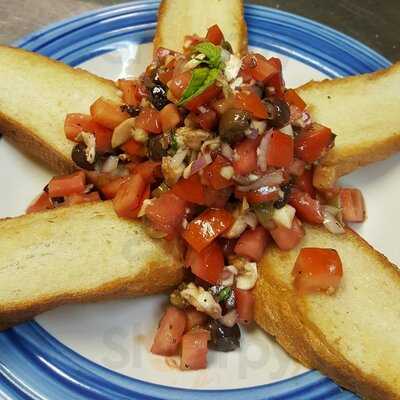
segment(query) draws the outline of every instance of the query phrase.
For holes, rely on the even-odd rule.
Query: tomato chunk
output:
[[[125,79],[119,79],[118,82],[118,87],[122,90],[123,94],[123,99],[124,103],[129,104],[127,105],[138,106],[139,105],[142,98],[139,93],[138,89],[138,85],[136,81]]]
[[[302,111],[304,111],[307,105],[297,93],[294,89],[289,89],[285,92],[284,97],[285,101],[290,105],[294,105],[295,106]]]
[[[156,178],[160,176],[161,170],[161,166],[160,162],[157,162],[150,160],[145,161],[145,162],[137,164],[133,167],[132,172],[134,174],[140,174],[147,183],[151,184],[155,182]]]
[[[318,200],[314,199],[307,193],[296,190],[292,190],[289,200],[289,204],[293,206],[296,210],[297,215],[304,221],[313,224],[322,224],[324,220],[321,204]]]
[[[122,111],[120,105],[114,102],[103,97],[99,97],[90,107],[90,112],[92,117],[94,121],[107,128],[112,129],[116,127],[122,122],[130,117],[128,113]]]
[[[169,235],[174,235],[181,226],[185,213],[186,202],[171,192],[167,192],[162,194],[159,198],[154,199],[152,203],[146,208],[145,213],[146,216],[156,229]]]
[[[259,140],[255,139],[246,139],[235,146],[235,155],[233,163],[233,166],[236,174],[241,175],[247,175],[257,169],[257,148],[259,144]]]
[[[207,34],[206,36],[206,40],[214,44],[215,45],[220,45],[223,40],[224,40],[224,36],[221,30],[217,24],[215,24],[208,28]]]
[[[144,157],[146,154],[145,146],[141,143],[137,141],[134,139],[129,139],[129,140],[122,145],[121,144],[121,149],[126,153],[129,155],[134,156]]]
[[[231,188],[227,188],[219,190],[212,189],[211,187],[206,187],[204,188],[205,192],[205,204],[207,207],[220,208],[224,208],[229,199],[230,196],[232,192]]]
[[[49,194],[46,192],[42,192],[28,207],[26,211],[27,214],[32,213],[38,212],[54,208],[53,204],[51,201]]]
[[[210,86],[201,93],[192,99],[188,101],[184,104],[185,108],[186,108],[192,111],[196,111],[200,106],[203,106],[207,104],[217,97],[221,91],[221,88],[215,84],[213,84]]]
[[[205,196],[204,189],[198,174],[196,174],[186,179],[182,178],[172,187],[172,192],[182,199],[189,202],[201,205],[203,205],[205,201]]]
[[[217,284],[221,276],[224,266],[224,257],[221,248],[217,242],[213,241],[212,243],[201,251],[197,252],[191,248],[188,250],[187,259],[188,266],[190,266],[193,274],[205,281],[212,284]]]
[[[218,121],[217,119],[217,115],[216,111],[210,109],[196,116],[197,123],[200,125],[201,129],[202,128],[206,130],[213,130],[216,126]]]
[[[278,226],[270,230],[271,235],[278,247],[282,250],[290,250],[298,245],[304,236],[304,230],[301,225],[301,222],[295,217],[293,221],[292,227],[289,229],[282,226]]]
[[[159,114],[162,128],[162,131],[165,132],[174,128],[180,123],[181,118],[178,109],[176,105],[172,103],[165,105]]]
[[[280,99],[284,99],[284,93],[285,87],[284,82],[282,76],[282,64],[280,59],[278,58],[272,57],[268,60],[270,64],[274,65],[276,69],[278,72],[267,79],[267,83],[266,81],[265,84],[267,86],[272,87],[276,90],[275,91],[274,95]]]
[[[238,255],[247,257],[254,261],[259,261],[262,257],[269,241],[270,241],[270,236],[268,232],[262,226],[258,226],[254,229],[249,229],[244,232],[240,237],[233,251]]]
[[[123,184],[130,178],[128,177],[117,177],[117,178],[101,186],[100,186],[99,190],[103,195],[105,199],[113,199],[116,195],[122,184]]]
[[[208,330],[202,329],[193,329],[185,334],[182,339],[182,346],[181,369],[184,370],[195,370],[207,368],[208,341],[210,338],[210,334]]]
[[[363,197],[361,191],[357,189],[351,188],[342,188],[339,193],[339,203],[342,210],[342,214],[343,218],[346,222],[363,222],[365,219],[365,206]]]
[[[302,175],[298,176],[295,183],[296,186],[300,191],[308,193],[312,198],[315,198],[316,193],[315,189],[313,185],[313,170],[311,169],[305,169]]]
[[[294,142],[292,137],[279,131],[273,131],[270,138],[267,150],[267,165],[277,167],[288,167],[292,164],[293,160],[294,150]]]
[[[253,92],[246,91],[242,91],[237,93],[235,97],[235,105],[236,107],[247,111],[251,113],[254,118],[262,119],[266,119],[268,115],[267,107],[266,106],[257,95]]]
[[[135,126],[144,130],[151,133],[158,134],[162,132],[162,129],[160,116],[160,112],[152,108],[148,107],[142,110],[136,119]]]
[[[170,81],[169,81],[167,86],[168,86],[174,96],[179,100],[188,86],[191,80],[192,76],[192,72],[191,71],[187,71],[173,77]]]
[[[276,201],[279,197],[279,192],[280,188],[277,186],[265,186],[256,190],[248,192],[242,192],[236,191],[235,196],[239,199],[246,197],[249,204],[258,204],[271,201]]]
[[[185,312],[173,306],[169,306],[161,320],[151,348],[151,353],[166,356],[171,356],[177,354],[178,348],[183,336],[186,324],[186,317]]]
[[[208,321],[209,317],[205,314],[194,309],[187,309],[186,312],[186,326],[185,331],[187,332],[196,327],[200,327],[206,323]]]
[[[295,139],[295,156],[303,160],[308,163],[312,163],[318,160],[325,155],[330,148],[334,140],[334,136],[329,128],[319,124],[313,123],[311,127],[301,132]]]
[[[250,73],[253,79],[260,81],[264,81],[271,77],[279,72],[279,71],[274,64],[269,62],[265,57],[260,54],[248,54],[243,60],[243,65],[246,70]]]
[[[118,216],[126,218],[136,218],[142,204],[142,199],[145,192],[146,187],[146,183],[140,174],[135,174],[137,175],[130,176],[128,180],[121,185],[113,199],[114,208]]]
[[[55,177],[49,182],[48,191],[50,197],[59,197],[68,196],[74,194],[82,194],[85,190],[86,180],[86,176],[83,171],[79,171],[70,175]]]
[[[251,323],[254,319],[254,306],[255,300],[253,295],[251,291],[235,288],[234,294],[235,292],[236,307],[239,317],[239,321],[243,324],[247,324]]]
[[[221,169],[225,167],[230,167],[231,163],[225,158],[218,154],[214,161],[203,170],[203,177],[209,184],[213,189],[218,190],[231,186],[233,183],[231,179],[228,180],[221,175]]]
[[[200,252],[206,248],[214,239],[226,231],[232,224],[234,220],[232,215],[228,211],[221,209],[208,209],[201,214],[196,218],[190,222],[187,228],[183,233],[182,236],[195,251]]]
[[[81,194],[73,194],[65,198],[65,205],[68,206],[84,203],[100,201],[101,199],[98,192],[91,192],[93,193]]]
[[[315,248],[302,248],[298,256],[292,273],[294,277],[294,288],[301,294],[321,291],[325,291],[331,294],[336,291],[339,286],[343,273],[342,263],[337,251],[333,249]]]

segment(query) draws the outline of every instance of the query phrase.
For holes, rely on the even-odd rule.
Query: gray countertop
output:
[[[359,40],[371,47],[393,61],[400,61],[400,0],[383,0],[379,1],[373,0],[252,0],[251,2],[295,13],[326,24]],[[0,44],[7,44],[29,33],[55,21],[77,15],[83,12],[109,5],[127,2],[115,0],[0,0]]]

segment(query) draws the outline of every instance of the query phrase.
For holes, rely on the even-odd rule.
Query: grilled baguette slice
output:
[[[269,249],[260,264],[260,276],[254,291],[256,300],[255,309],[255,318],[257,323],[277,340],[288,353],[307,367],[318,369],[341,385],[370,400],[400,400],[400,355],[399,351],[400,325],[400,273],[398,269],[354,232],[348,229],[344,235],[333,235],[322,228],[307,226],[304,241],[300,247],[288,252],[279,251],[276,247]],[[291,272],[301,247],[311,247],[332,248],[337,250],[343,263],[344,275],[340,287],[335,295],[315,294],[300,296],[293,289]]]
[[[217,23],[224,34],[225,39],[231,44],[234,53],[241,55],[247,51],[247,27],[244,18],[244,9],[243,0],[202,0],[198,1],[176,0],[162,0],[159,10],[158,15],[157,31],[154,39],[154,49],[162,47],[178,51],[182,51],[185,36],[195,34],[204,37],[209,27]]]
[[[89,107],[98,97],[103,96],[116,101],[120,101],[118,90],[112,81],[101,78],[82,70],[73,68],[64,64],[25,50],[0,46],[0,132],[6,135],[13,142],[24,151],[43,162],[55,171],[61,173],[70,172],[74,168],[71,159],[72,142],[66,139],[64,132],[64,121],[67,113],[89,113]]]
[[[141,223],[119,218],[114,212],[111,202],[94,203],[60,208],[44,212],[26,215],[15,218],[0,220],[1,239],[0,254],[0,329],[4,329],[62,304],[95,301],[111,298],[128,297],[162,292],[180,283],[183,275],[180,243],[153,239],[147,236]]]
[[[331,188],[338,178],[364,165],[387,158],[400,149],[400,62],[387,69],[368,74],[318,82],[310,82],[296,90],[307,104],[313,120],[330,127],[336,135],[335,146],[327,155],[316,169],[314,180],[315,186],[323,188]]]

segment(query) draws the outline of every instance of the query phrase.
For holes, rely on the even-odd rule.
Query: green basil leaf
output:
[[[194,47],[194,51],[197,52],[204,54],[207,58],[203,61],[206,62],[212,68],[217,68],[220,66],[221,62],[221,51],[220,47],[216,46],[213,44],[209,42],[203,42],[198,44]]]
[[[184,103],[185,102],[197,92],[202,86],[206,80],[209,74],[209,68],[205,67],[198,67],[200,68],[195,68],[193,71],[192,77],[187,88],[185,90],[178,104],[180,105]]]

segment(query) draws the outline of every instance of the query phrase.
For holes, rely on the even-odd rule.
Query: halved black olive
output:
[[[79,167],[86,170],[94,170],[95,166],[95,162],[91,163],[90,164],[87,160],[86,153],[86,148],[85,144],[81,143],[77,143],[74,147],[71,154],[71,157],[75,164]]]
[[[268,119],[269,125],[277,128],[281,128],[285,126],[289,123],[290,117],[290,111],[289,107],[286,102],[277,98],[272,98],[265,101],[268,111]]]
[[[165,87],[160,84],[156,84],[149,88],[149,98],[150,102],[154,105],[157,110],[161,110],[163,108],[168,104],[169,104],[169,101],[167,97],[167,91]]]
[[[240,347],[240,340],[241,334],[239,326],[236,324],[232,327],[226,327],[216,320],[212,320],[208,325],[210,332],[211,339],[209,343],[209,347],[217,351],[227,352],[232,351]]]
[[[250,114],[246,111],[238,109],[232,108],[224,112],[221,117],[219,123],[219,133],[221,140],[222,140],[230,144],[234,144],[240,141],[244,138],[246,130],[250,127],[251,119]]]

